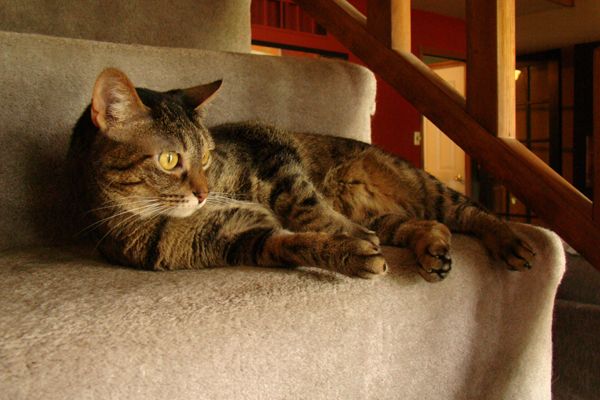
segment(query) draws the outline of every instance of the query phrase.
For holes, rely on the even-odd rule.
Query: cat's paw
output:
[[[376,233],[358,224],[353,224],[349,231],[349,235],[353,237],[371,242],[374,245],[378,247],[380,246],[380,240]]]
[[[428,282],[437,282],[446,278],[451,270],[452,261],[450,255],[450,248],[451,232],[445,225],[436,222],[428,221],[429,225],[418,234],[418,237],[414,245],[414,249],[419,266],[418,271],[421,276]]]
[[[507,226],[504,226],[483,237],[484,244],[495,259],[503,261],[511,271],[520,271],[527,270],[532,268],[535,255],[532,247],[525,241],[521,239]]]
[[[507,265],[509,270],[514,271],[520,271],[527,270],[532,268],[535,256],[535,253],[530,245],[525,241],[517,237],[513,237],[512,239],[506,241],[500,245],[498,257],[504,261]]]
[[[387,271],[387,264],[378,245],[376,245],[369,241],[345,235],[337,235],[333,237],[334,260],[335,262],[334,270],[343,274],[350,276],[354,276],[368,279],[376,276],[385,274]]]

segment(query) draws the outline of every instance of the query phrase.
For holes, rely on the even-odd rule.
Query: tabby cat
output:
[[[94,86],[92,101],[75,126],[69,152],[70,169],[75,172],[74,187],[101,252],[112,262],[152,270],[188,269],[234,265],[276,266],[315,266],[351,276],[370,277],[386,273],[387,266],[379,244],[407,247],[414,251],[421,275],[428,281],[442,281],[451,270],[450,247],[451,231],[466,232],[479,237],[492,255],[505,261],[510,270],[529,269],[534,255],[529,245],[515,235],[509,226],[457,192],[444,186],[432,176],[400,159],[365,143],[335,137],[287,132],[270,126],[251,123],[226,124],[209,130],[202,123],[203,108],[221,86],[221,81],[182,90],[159,92],[134,87],[126,75],[117,69],[107,69],[100,74]]]

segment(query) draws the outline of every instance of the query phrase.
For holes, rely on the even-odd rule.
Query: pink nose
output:
[[[197,198],[199,203],[202,203],[207,197],[208,193],[204,192],[195,192],[194,190],[193,195]]]

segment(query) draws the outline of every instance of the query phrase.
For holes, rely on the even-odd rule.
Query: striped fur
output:
[[[161,93],[134,88],[122,71],[111,69],[102,73],[97,81],[91,106],[82,116],[74,129],[69,156],[75,177],[74,187],[88,219],[89,226],[104,255],[115,262],[140,268],[161,270],[239,265],[282,266],[311,265],[353,276],[369,277],[385,273],[387,268],[379,244],[409,247],[414,251],[420,267],[419,272],[428,281],[442,280],[450,271],[450,231],[471,233],[480,238],[493,256],[503,259],[511,269],[530,268],[533,255],[528,245],[517,237],[507,225],[468,199],[400,159],[366,144],[346,139],[308,134],[290,133],[273,127],[251,123],[228,124],[208,130],[202,124],[202,108],[218,88],[219,83]],[[162,151],[176,151],[180,161],[175,169],[166,172],[156,161]],[[209,151],[211,163],[205,163]]]

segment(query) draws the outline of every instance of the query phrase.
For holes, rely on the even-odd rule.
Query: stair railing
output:
[[[467,100],[439,77],[410,51],[410,0],[368,0],[368,19],[345,0],[294,0],[367,65],[373,71],[386,81],[484,168],[513,192],[567,242],[583,255],[596,269],[600,270],[600,202],[593,203],[516,139],[515,70],[515,0],[467,0],[467,31],[468,39],[467,70]],[[600,122],[596,117],[596,159],[599,159]],[[600,196],[598,172],[595,180],[596,196]],[[600,115],[600,100],[596,100],[596,116]],[[596,61],[600,66],[600,55],[596,54]]]

